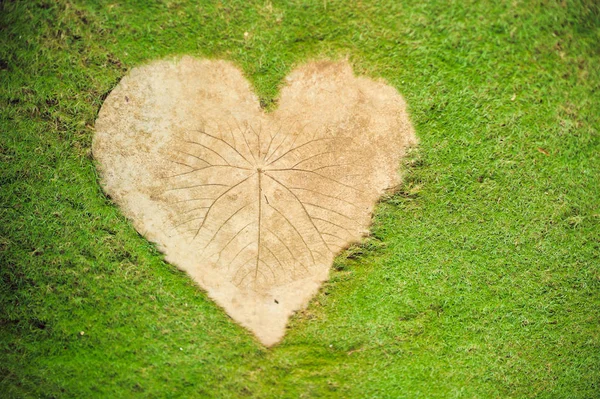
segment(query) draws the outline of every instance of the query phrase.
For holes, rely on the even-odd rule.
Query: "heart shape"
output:
[[[395,89],[382,82],[354,76],[348,62],[315,62],[299,67],[290,74],[281,92],[278,109],[271,113],[264,113],[251,87],[240,71],[230,63],[184,57],[177,61],[159,61],[135,68],[119,83],[104,102],[96,123],[93,151],[100,170],[104,189],[122,209],[140,233],[157,244],[169,262],[186,271],[231,317],[250,330],[267,346],[277,343],[284,334],[287,321],[291,314],[306,305],[327,277],[335,255],[367,233],[375,203],[385,190],[397,184],[399,160],[408,147],[416,142],[403,99]]]

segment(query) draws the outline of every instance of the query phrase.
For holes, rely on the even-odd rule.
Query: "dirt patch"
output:
[[[416,140],[403,99],[395,89],[381,82],[355,76],[347,62],[316,62],[299,67],[289,75],[280,96],[278,109],[268,115],[262,111],[257,97],[240,71],[230,63],[185,57],[177,61],[158,61],[132,70],[107,97],[96,122],[93,152],[101,171],[103,187],[132,221],[138,231],[159,246],[168,261],[187,272],[235,320],[250,330],[267,346],[277,343],[283,336],[288,318],[295,311],[305,306],[328,275],[333,259],[338,252],[367,233],[374,205],[384,190],[397,184],[399,159]]]

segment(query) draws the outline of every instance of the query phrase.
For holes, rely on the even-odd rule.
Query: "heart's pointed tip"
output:
[[[287,306],[280,307],[276,299],[270,301],[266,298],[258,299],[251,295],[246,298],[246,306],[241,307],[237,305],[235,301],[222,305],[230,316],[253,334],[261,344],[268,348],[277,344],[283,339],[290,316],[295,312]]]
[[[239,287],[232,284],[218,284],[206,274],[201,278],[192,274],[195,280],[202,286],[206,288],[210,297],[230,315],[233,319],[255,335],[259,342],[266,347],[271,347],[281,342],[286,332],[287,325],[291,316],[305,307],[318,290],[327,275],[323,274],[272,287],[262,292],[258,292],[252,289]]]
[[[252,332],[253,334],[262,345],[268,348],[274,347],[281,342],[285,334],[288,319],[287,316],[282,324],[278,323],[274,323],[270,325],[266,324],[259,325],[247,326],[248,330]]]
[[[283,334],[281,337],[273,339],[264,339],[258,338],[258,339],[262,345],[266,347],[267,349],[271,349],[275,347],[279,344],[280,344],[283,338]]]

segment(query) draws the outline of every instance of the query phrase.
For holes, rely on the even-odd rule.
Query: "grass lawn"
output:
[[[184,1],[47,1],[3,1],[0,15],[0,397],[61,398],[122,397],[389,398],[600,398],[600,7],[595,0],[533,1],[206,1],[202,5]],[[337,257],[330,279],[306,310],[294,316],[282,344],[264,349],[250,333],[237,325],[179,270],[164,261],[155,247],[140,236],[101,190],[90,150],[95,118],[107,94],[131,68],[152,60],[183,54],[231,60],[241,67],[254,85],[264,107],[274,109],[283,78],[296,65],[311,59],[348,57],[357,74],[384,79],[405,95],[421,145],[404,163],[405,180],[398,192],[382,200],[375,213],[372,237]]]

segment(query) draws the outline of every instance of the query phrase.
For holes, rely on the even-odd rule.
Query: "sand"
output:
[[[383,82],[355,76],[348,62],[314,62],[298,67],[286,79],[275,111],[267,114],[261,108],[252,88],[239,69],[229,62],[184,57],[178,60],[157,61],[134,69],[112,91],[100,110],[92,150],[102,177],[102,186],[142,235],[155,242],[170,263],[185,271],[236,321],[253,332],[264,345],[271,346],[282,340],[289,317],[307,304],[327,278],[334,258],[340,251],[367,234],[374,206],[384,191],[399,184],[398,168],[401,158],[416,141],[404,101],[395,89]]]

